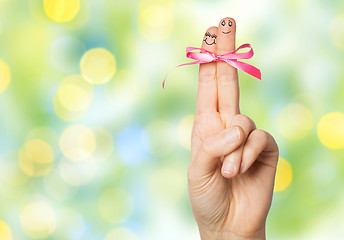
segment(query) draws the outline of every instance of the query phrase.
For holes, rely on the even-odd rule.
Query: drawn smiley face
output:
[[[205,37],[203,41],[208,45],[211,45],[216,44],[216,37],[218,37],[214,34],[209,33],[211,32],[206,32]]]
[[[232,32],[232,30],[233,22],[229,19],[224,19],[222,20],[220,25],[222,26],[221,28],[221,32],[224,34],[228,34]]]

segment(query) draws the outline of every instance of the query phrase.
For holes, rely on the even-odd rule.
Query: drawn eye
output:
[[[226,22],[225,24],[225,20],[223,21],[222,21],[221,25],[224,26],[225,26]]]
[[[228,24],[231,28],[232,24],[232,21],[231,23],[230,19]]]

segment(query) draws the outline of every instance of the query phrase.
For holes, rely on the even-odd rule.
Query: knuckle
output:
[[[256,136],[266,142],[268,141],[268,138],[269,136],[267,132],[261,129],[257,129],[254,131]]]
[[[234,118],[233,120],[239,122],[244,122],[246,123],[250,121],[250,118],[248,116],[241,114],[237,114]]]
[[[211,71],[202,71],[199,73],[199,77],[202,79],[209,79],[206,81],[203,80],[203,82],[213,82],[215,79],[215,72]]]
[[[253,120],[247,116],[242,114],[237,114],[233,119],[232,123],[234,124],[238,124],[248,126],[252,129],[255,129],[256,127],[256,126]]]
[[[217,79],[220,84],[227,84],[231,82],[232,81],[234,81],[231,79],[234,79],[238,76],[234,73],[236,72],[227,72],[222,74],[217,78]],[[227,50],[225,49],[220,49],[220,48],[217,50],[222,51],[220,50],[225,51]]]
[[[265,132],[268,139],[269,140],[270,138],[270,141],[273,145],[274,150],[276,150],[276,151],[279,155],[279,148],[277,143],[273,136],[269,133],[267,132]]]

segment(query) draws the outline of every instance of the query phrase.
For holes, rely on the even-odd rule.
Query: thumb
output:
[[[198,178],[208,174],[212,172],[216,167],[219,161],[218,160],[219,157],[224,156],[232,152],[238,148],[242,143],[244,139],[244,133],[242,129],[238,126],[233,126],[208,137],[203,140],[198,151],[195,155],[194,159],[192,159],[188,169],[188,176],[194,178]]]

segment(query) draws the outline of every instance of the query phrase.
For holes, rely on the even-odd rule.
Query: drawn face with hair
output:
[[[227,19],[223,19],[220,24],[220,31],[224,34],[228,34],[232,32],[233,31],[232,26],[234,25],[232,21],[230,20],[232,19],[225,18]]]
[[[216,44],[216,37],[218,37],[214,34],[210,34],[209,32],[206,32],[205,37],[203,41],[208,45],[211,45]]]

